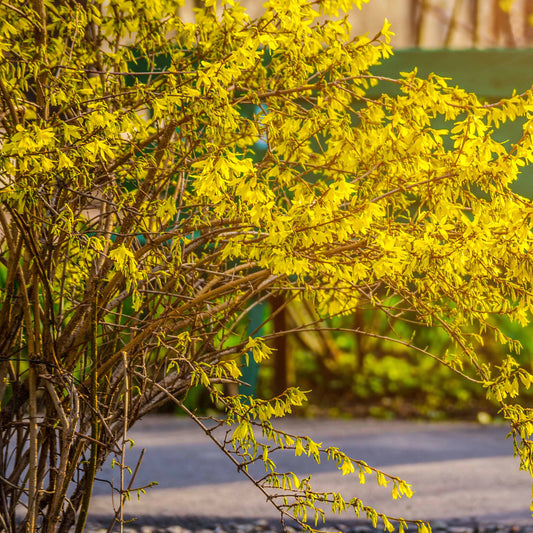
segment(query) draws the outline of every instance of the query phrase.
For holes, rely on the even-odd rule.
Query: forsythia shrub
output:
[[[204,429],[284,515],[314,525],[325,510],[350,510],[392,531],[391,519],[355,497],[347,501],[339,494],[314,492],[307,481],[276,471],[274,450],[333,460],[342,474],[373,475],[378,484],[392,486],[392,498],[412,494],[408,483],[306,438],[277,431],[270,422],[305,401],[305,393],[293,388],[268,401],[225,394],[222,384],[239,381],[242,358],[267,359],[271,350],[263,337],[227,341],[242,328],[251,308],[273,294],[312,302],[323,318],[371,307],[393,321],[404,320],[440,328],[452,343],[445,353],[426,353],[482,387],[499,402],[510,427],[522,468],[532,472],[532,411],[515,400],[533,377],[512,358],[521,346],[500,332],[493,317],[503,316],[525,325],[532,309],[532,203],[509,189],[522,167],[532,161],[533,95],[531,91],[488,105],[436,75],[420,80],[414,70],[395,80],[373,76],[372,67],[392,54],[388,22],[377,36],[350,39],[348,22],[337,13],[362,5],[362,0],[270,0],[261,19],[251,20],[237,3],[206,1],[194,24],[180,20],[177,0],[8,0],[0,2],[0,277],[0,527],[8,531],[83,531],[95,474],[108,455],[122,451],[130,425],[171,397],[179,406],[191,386],[202,385],[226,411],[221,425]],[[500,144],[491,137],[502,123],[524,118],[523,135],[515,144]],[[499,340],[504,354],[496,364],[483,363],[476,353],[487,335]],[[245,466],[262,460],[268,475],[255,479]],[[383,95],[375,100],[365,96],[368,86],[383,85]],[[442,117],[454,123],[450,131],[432,127]],[[412,342],[391,330],[390,338],[409,347]],[[399,88],[399,96],[386,95],[391,85]],[[398,517],[401,532],[408,524]]]

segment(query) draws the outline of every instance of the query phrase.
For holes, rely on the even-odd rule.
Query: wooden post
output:
[[[288,367],[287,340],[285,335],[280,335],[275,337],[274,344],[275,353],[274,354],[274,370],[273,391],[274,395],[278,395],[284,392],[288,386]],[[271,298],[272,311],[274,315],[273,320],[274,324],[274,332],[278,334],[287,330],[285,305],[285,301],[282,296],[276,295]]]

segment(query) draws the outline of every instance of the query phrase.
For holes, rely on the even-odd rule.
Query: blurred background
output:
[[[483,49],[499,47],[514,48],[525,48],[533,43],[533,30],[529,21],[533,15],[533,0],[371,0],[360,11],[355,8],[349,17],[355,35],[374,34],[381,29],[384,18],[388,19],[395,33],[392,44],[395,49],[418,47],[429,49],[449,48],[456,49],[476,48]],[[240,4],[246,7],[249,14],[253,17],[261,16],[264,0],[241,0]],[[193,20],[193,8],[202,6],[202,0],[186,0],[182,15],[185,19]]]
[[[406,346],[384,339],[357,334],[352,330],[365,330],[384,337],[396,334],[441,357],[452,345],[440,329],[419,328],[402,323],[391,324],[382,313],[364,308],[321,325],[346,330],[340,333],[301,329],[303,325],[318,320],[317,312],[309,302],[301,301],[284,302],[280,297],[274,297],[251,314],[247,334],[272,334],[273,357],[265,364],[246,370],[244,377],[251,387],[241,387],[239,391],[266,398],[279,394],[288,386],[296,386],[309,391],[309,404],[300,410],[304,416],[370,416],[382,418],[467,419],[487,423],[498,419],[498,407],[485,398],[485,389],[462,378],[438,362]],[[356,9],[348,16],[355,35],[376,35],[386,17],[392,25],[394,56],[375,69],[374,73],[393,77],[417,67],[421,78],[432,72],[452,79],[448,83],[476,93],[482,101],[495,101],[532,88],[533,77],[533,0],[376,0],[372,0],[360,11]],[[521,342],[523,349],[517,359],[531,371],[533,367],[531,352],[533,327],[496,322],[508,336]],[[488,338],[481,350],[485,361],[497,364],[505,353],[502,345]],[[513,189],[520,194],[533,198],[533,173],[526,167]],[[494,137],[511,142],[522,135],[522,122],[518,120],[499,129]],[[187,400],[190,406],[206,409],[209,400],[193,389]],[[252,17],[261,16],[263,1],[241,0]],[[181,15],[192,20],[193,8],[201,6],[201,0],[188,0]],[[298,330],[285,337],[274,335],[285,330]],[[379,85],[372,96],[379,96]]]

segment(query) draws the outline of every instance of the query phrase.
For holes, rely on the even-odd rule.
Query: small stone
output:
[[[498,530],[497,526],[490,524],[480,524],[477,529],[478,533],[494,533]]]
[[[474,528],[466,526],[453,526],[448,528],[448,533],[474,533]]]
[[[192,533],[190,530],[178,525],[170,525],[172,526],[167,526],[165,529],[167,533]]]
[[[255,529],[254,525],[252,524],[233,524],[232,529],[237,533],[251,533],[256,530]]]

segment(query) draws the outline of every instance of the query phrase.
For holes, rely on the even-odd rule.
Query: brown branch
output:
[[[42,67],[47,64],[46,54],[47,43],[46,14],[43,0],[32,0],[32,7],[39,19],[39,23],[35,26],[35,37],[36,47],[38,55],[37,59],[40,68],[36,80],[36,102],[39,113],[41,119],[48,120],[48,103],[45,88],[47,84],[48,73],[48,69]]]

